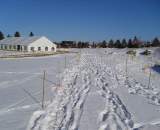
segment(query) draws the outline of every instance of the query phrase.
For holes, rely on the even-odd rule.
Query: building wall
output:
[[[46,38],[44,37],[41,38],[34,42],[30,44],[29,43],[28,49],[29,53],[31,50],[32,52],[34,47],[34,52],[35,51],[43,51],[41,52],[46,51],[52,51],[56,52],[56,45],[54,44]],[[48,48],[48,50],[45,49]],[[54,48],[54,50],[51,49]]]
[[[14,51],[18,51],[17,49],[17,45],[5,44],[0,44],[0,50]],[[19,51],[27,51],[28,49],[28,47],[26,46],[19,45],[21,46],[21,49]]]
[[[0,44],[0,49],[3,50],[15,50],[16,52],[17,46],[15,45],[4,44]]]

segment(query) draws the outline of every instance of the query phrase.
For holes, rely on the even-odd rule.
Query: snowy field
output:
[[[140,52],[144,51],[144,49],[136,49],[137,53],[136,56],[130,56],[126,55],[127,49],[82,49],[76,54],[69,54],[46,57],[17,59],[12,59],[0,60],[0,117],[0,125],[2,130],[25,130],[23,129],[32,130],[160,130],[160,73],[154,69],[149,68],[156,63],[160,63],[158,59],[153,55],[155,48],[151,48],[152,54],[148,56],[140,55]],[[47,80],[52,82],[46,82],[45,88],[46,95],[45,110],[41,109],[40,105],[35,102],[24,90],[24,89],[31,93],[39,101],[41,101],[42,95],[42,80],[43,70],[46,70],[47,74]],[[54,83],[59,84],[57,87]]]
[[[6,59],[0,59],[0,130],[25,130],[29,121],[30,117],[34,111],[41,108],[41,106],[39,102],[41,102],[42,96],[42,82],[43,72],[45,69],[46,73],[45,92],[45,97],[46,105],[52,99],[53,93],[51,93],[51,87],[55,87],[56,85],[59,81],[59,77],[56,76],[63,71],[65,67],[66,66],[69,65],[69,61],[72,61],[72,59],[74,55],[72,54],[66,54],[64,55],[58,55],[45,57],[31,58]],[[32,98],[29,94],[36,98],[37,102],[32,99]],[[68,61],[65,66],[64,61],[65,61],[65,56],[67,60]]]
[[[41,110],[34,112],[33,116],[32,116],[28,126],[28,130],[160,130],[160,88],[159,83],[160,75],[156,71],[150,70],[147,66],[152,64],[156,61],[153,56],[143,56],[138,53],[144,50],[139,49],[137,50],[138,54],[133,57],[126,56],[127,49],[120,50],[112,49],[82,49],[80,55],[79,62],[72,67],[65,70],[62,75],[61,79],[62,83],[60,87],[56,89],[51,89],[56,93],[53,98],[53,101],[49,104],[45,110]],[[148,84],[149,80],[149,75],[151,73],[150,84]]]

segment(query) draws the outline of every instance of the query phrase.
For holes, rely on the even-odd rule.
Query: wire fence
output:
[[[66,69],[67,69],[72,67],[80,61],[80,57],[79,55],[81,54],[78,54],[74,55],[72,59],[69,60],[69,56],[68,58],[67,55],[64,55],[64,59],[63,62],[58,62],[58,66],[59,66],[57,71],[58,71],[57,75],[55,76],[58,76],[58,80],[55,82],[47,78],[47,71],[44,70],[42,74],[40,75],[43,75],[37,78],[41,79],[42,87],[41,93],[40,93],[42,96],[41,95],[42,99],[36,99],[38,98],[31,93],[33,92],[30,92],[27,90],[23,88],[22,89],[30,98],[31,99],[40,107],[42,108],[40,109],[45,109],[46,106],[45,101],[46,96],[49,96],[47,95],[46,94],[46,88],[50,88],[48,89],[54,88],[55,92],[54,92],[55,94],[57,90],[62,88],[62,80],[63,80],[61,75],[63,75],[63,72],[64,70],[62,71],[60,66],[60,64],[64,64],[62,65],[61,66],[65,67],[63,68]],[[48,86],[45,84],[47,83],[51,84]],[[50,100],[54,100],[52,98],[54,97],[50,97]]]
[[[116,76],[117,70],[112,66],[117,66],[118,64],[122,65],[121,67],[125,73],[126,77],[126,79],[127,81],[129,77],[137,77],[137,82],[139,79],[140,83],[142,79],[143,80],[147,81],[145,85],[146,86],[149,88],[154,85],[157,87],[158,87],[156,83],[155,85],[154,82],[159,82],[158,78],[160,78],[159,74],[156,74],[156,76],[154,71],[153,73],[152,67],[154,66],[155,60],[148,56],[142,56],[144,57],[131,55],[123,54],[119,55],[119,53],[112,54],[115,52],[111,51],[102,51],[104,52],[99,51],[99,59],[95,58],[97,64],[104,64],[108,63],[113,69]],[[63,75],[63,71],[60,66],[57,71],[58,71],[57,76],[58,74],[58,80],[55,82],[47,78],[47,71],[44,70],[43,74],[42,72],[42,77],[39,77],[40,80],[41,78],[42,88],[41,92],[42,98],[43,99],[37,99],[37,98],[34,94],[23,88],[22,88],[25,93],[37,104],[43,109],[46,107],[45,100],[46,94],[45,89],[49,87],[50,88],[55,88],[55,91],[58,91],[56,90],[62,87],[62,85],[63,79],[61,75]],[[58,62],[58,66],[62,65],[64,69],[69,69],[73,67],[75,65],[80,64],[82,55],[82,51],[80,48],[79,52],[72,55],[72,59],[70,55],[64,54],[64,59],[62,62]],[[12,52],[9,54],[17,54],[17,52]],[[25,54],[27,53],[23,52],[19,54]],[[51,84],[48,86],[45,84],[47,83]],[[118,83],[118,79],[117,77],[117,81]],[[116,60],[115,58],[116,56]]]

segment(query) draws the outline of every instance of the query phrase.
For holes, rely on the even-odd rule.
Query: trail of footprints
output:
[[[99,121],[100,127],[99,125],[99,130],[131,130],[133,127],[133,122],[131,118],[131,114],[129,113],[124,105],[118,96],[110,90],[111,85],[113,88],[115,84],[116,85],[116,77],[112,77],[112,79],[106,79],[106,76],[104,75],[112,75],[112,72],[108,71],[107,73],[108,68],[103,67],[105,68],[101,70],[100,71],[98,75],[97,73],[96,80],[96,86],[98,86],[101,90],[101,94],[105,100],[106,102],[105,108],[104,109],[99,115]],[[114,79],[114,84],[110,84],[111,82],[109,81]]]
[[[57,93],[54,98],[53,102],[48,106],[46,112],[42,115],[37,118],[39,119],[34,121],[36,121],[29,130],[78,130],[80,121],[83,111],[83,107],[88,94],[91,88],[91,82],[95,82],[95,86],[99,88],[101,92],[101,95],[104,99],[106,104],[104,109],[99,115],[99,130],[131,130],[133,126],[133,122],[131,118],[131,114],[129,113],[124,105],[120,99],[116,94],[112,92],[110,88],[117,87],[119,84],[116,82],[117,78],[115,74],[113,73],[112,69],[101,63],[102,60],[100,56],[94,55],[86,55],[86,54],[81,56],[80,64],[75,66],[72,68],[66,70],[63,74],[64,75],[62,85],[65,86],[60,89],[57,89]],[[94,80],[96,81],[91,80],[91,75]]]

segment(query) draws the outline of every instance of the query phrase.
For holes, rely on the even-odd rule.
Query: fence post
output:
[[[148,86],[148,90],[150,88],[151,78],[152,73],[151,72],[152,62],[153,64],[152,59],[152,57],[149,57],[151,62],[149,66],[149,70],[150,68],[149,73]]]
[[[66,68],[66,54],[65,56],[65,70]]]
[[[149,73],[148,86],[148,90],[150,88],[151,76],[151,67]]]
[[[125,70],[126,72],[126,80],[128,80],[128,55],[127,53],[126,62],[126,66]]]
[[[61,67],[60,67],[58,69],[58,87],[62,86],[61,85]],[[60,66],[60,60],[59,59],[58,64]],[[62,62],[62,64],[63,64],[63,63]]]
[[[44,104],[45,92],[45,79],[46,73],[44,69],[43,76],[43,88],[42,101],[42,109],[44,109]]]

